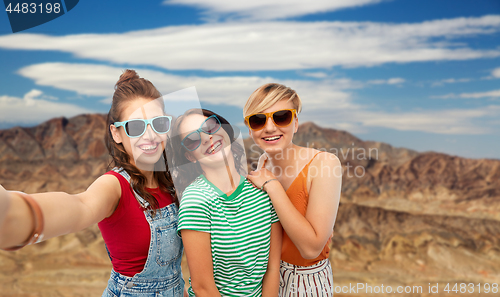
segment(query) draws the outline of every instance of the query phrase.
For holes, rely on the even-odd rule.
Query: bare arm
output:
[[[6,217],[11,204],[11,200],[7,191],[0,185],[0,230],[2,230],[2,228],[4,221]]]
[[[194,292],[197,297],[219,297],[221,296],[215,284],[213,273],[213,266],[210,239],[210,233],[184,229],[181,230],[182,238],[187,258],[188,265],[191,276],[191,285]]]
[[[334,154],[322,153],[310,164],[310,171],[314,166],[317,173],[312,177],[307,210],[305,217],[294,207],[280,183],[276,181],[269,182],[265,185],[265,189],[269,195],[272,201],[276,212],[284,229],[301,254],[304,259],[314,259],[319,255],[332,233],[339,205],[341,185],[341,174],[342,170],[340,162]],[[258,188],[266,181],[276,177],[266,169],[262,169],[256,172],[251,172],[248,177]]]
[[[103,175],[96,180],[86,191],[79,194],[73,195],[61,192],[54,192],[35,194],[31,195],[38,203],[43,213],[45,226],[44,231],[44,239],[79,231],[94,224],[111,215],[118,204],[121,193],[121,189],[118,179],[111,175]],[[7,192],[2,189],[0,191],[0,203],[7,200],[10,205],[5,212],[3,224],[0,219],[0,248],[6,248],[20,244],[26,240],[33,228],[34,223],[29,207],[19,195],[14,192]]]
[[[270,246],[269,259],[266,273],[265,273],[263,281],[263,297],[274,297],[278,296],[279,292],[279,283],[280,275],[279,277],[280,263],[281,254],[282,238],[282,229],[281,224],[278,222],[271,225],[271,241]]]

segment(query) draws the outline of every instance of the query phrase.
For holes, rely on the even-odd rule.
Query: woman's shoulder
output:
[[[253,194],[254,195],[259,195],[268,196],[268,194],[264,191],[260,190],[260,189],[255,187],[246,177],[243,181],[244,184],[242,189],[244,190],[241,192],[247,193],[249,192]]]
[[[183,199],[184,201],[185,197],[187,199],[204,200],[209,200],[210,196],[206,194],[209,192],[209,185],[207,185],[203,178],[199,177],[198,176],[191,184],[186,187],[182,194],[181,204]]]
[[[205,184],[204,180],[201,175],[194,180],[186,187],[185,191],[198,191],[206,187],[206,182]]]
[[[310,149],[312,153],[313,157],[312,161],[326,161],[340,162],[339,158],[336,155],[325,150],[310,148]]]
[[[309,165],[309,167],[325,167],[325,166],[333,168],[341,165],[339,158],[336,155],[329,152],[324,149],[320,149],[304,147],[300,147],[299,151],[295,155],[300,159],[299,163],[301,162],[305,165]]]
[[[125,185],[129,184],[129,182],[126,177],[129,174],[122,168],[117,168],[115,167],[102,175],[101,177],[103,177],[107,176],[108,180],[111,177],[113,177],[119,181],[121,185]]]

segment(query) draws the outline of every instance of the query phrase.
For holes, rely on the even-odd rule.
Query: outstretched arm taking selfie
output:
[[[271,238],[269,255],[269,259],[266,272],[263,279],[262,297],[274,297],[278,296],[279,288],[279,282],[280,278],[279,274],[280,268],[281,248],[282,242],[282,228],[279,222],[271,225]]]
[[[53,192],[33,194],[31,196],[40,207],[44,220],[43,240],[61,235],[76,232],[86,228],[94,224],[111,215],[119,201],[121,193],[120,184],[116,177],[109,175],[103,175],[96,180],[85,192],[73,195],[61,192]],[[0,206],[2,206],[0,213],[0,248],[10,248],[21,244],[27,240],[34,227],[34,217],[29,206],[19,193],[6,191],[2,187],[0,190]]]
[[[0,230],[2,230],[3,224],[6,216],[10,207],[11,202],[11,198],[10,198],[8,193],[0,184]]]

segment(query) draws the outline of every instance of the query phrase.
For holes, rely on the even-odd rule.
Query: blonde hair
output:
[[[300,98],[296,91],[284,85],[276,83],[270,83],[263,85],[257,89],[251,94],[244,107],[243,112],[244,117],[260,112],[269,108],[278,102],[282,100],[287,100],[287,102],[292,102],[294,108],[297,112],[297,114],[301,112],[302,107],[302,103]]]

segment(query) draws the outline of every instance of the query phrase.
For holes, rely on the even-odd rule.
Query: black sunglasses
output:
[[[187,150],[192,151],[196,150],[201,144],[201,137],[200,132],[202,132],[211,135],[217,132],[221,127],[221,123],[219,119],[218,119],[216,115],[211,115],[201,124],[200,128],[192,132],[182,139],[181,145],[185,147]]]

